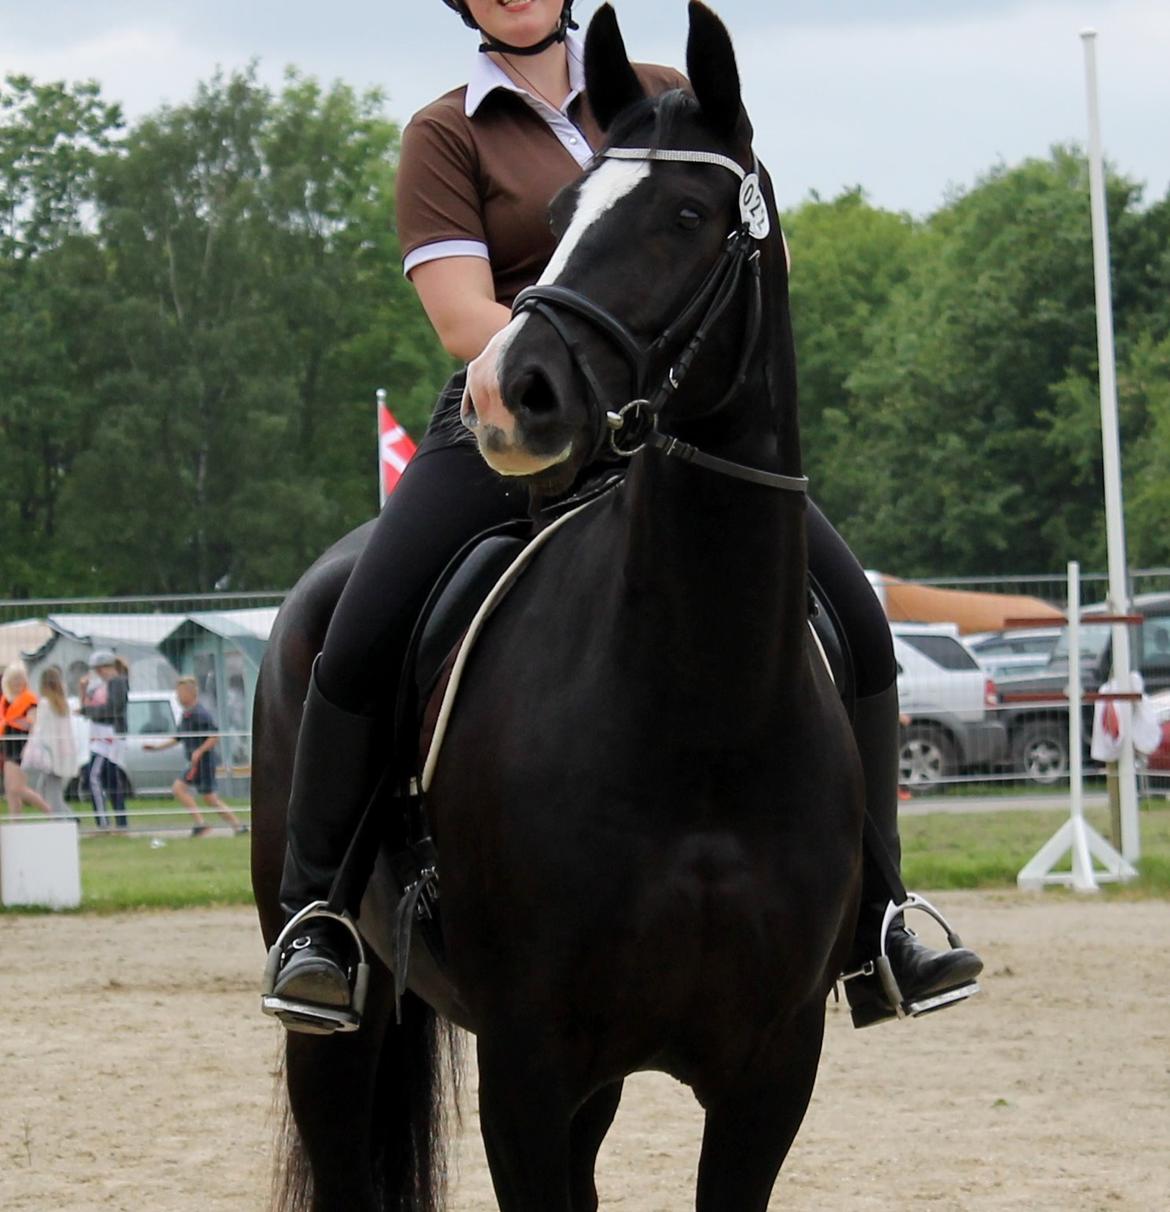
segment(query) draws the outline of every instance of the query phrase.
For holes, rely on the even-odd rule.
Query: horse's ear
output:
[[[689,7],[690,24],[687,51],[687,66],[691,85],[705,118],[720,136],[731,137],[736,131],[742,108],[740,79],[730,35],[721,20],[701,0],[691,0]]]
[[[606,3],[596,12],[588,28],[585,46],[586,88],[590,104],[601,129],[606,132],[620,112],[644,98],[646,94],[631,65],[612,4]]]

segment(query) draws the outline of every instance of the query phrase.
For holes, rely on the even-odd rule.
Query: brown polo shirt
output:
[[[415,114],[403,132],[397,183],[397,227],[403,257],[422,246],[443,241],[475,241],[488,249],[497,300],[508,307],[520,290],[536,282],[556,247],[548,222],[548,207],[554,195],[581,175],[582,169],[545,120],[520,95],[500,89],[488,93],[470,118],[465,111],[467,86],[449,92]],[[649,95],[688,86],[685,77],[671,67],[637,64],[634,69]],[[567,114],[592,149],[599,148],[604,138],[584,93],[573,100]]]

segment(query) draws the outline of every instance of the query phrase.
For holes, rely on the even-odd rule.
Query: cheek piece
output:
[[[691,299],[655,341],[643,345],[622,320],[576,290],[555,284],[538,284],[521,291],[513,303],[513,316],[533,311],[549,323],[565,346],[598,404],[604,408],[605,394],[581,347],[558,314],[558,310],[580,317],[602,332],[622,356],[630,370],[634,397],[617,412],[600,410],[594,455],[598,455],[607,438],[614,453],[628,458],[647,444],[666,453],[737,478],[797,493],[807,492],[807,479],[760,471],[706,455],[688,444],[658,432],[658,417],[683,381],[700,348],[746,279],[749,291],[749,314],[737,371],[721,399],[701,416],[710,416],[724,408],[746,380],[762,327],[762,300],[759,245],[771,232],[771,221],[759,186],[758,161],[749,174],[732,158],[706,151],[615,147],[599,153],[606,159],[710,164],[732,171],[740,181],[739,201],[740,223],[727,237],[721,253]],[[690,338],[657,387],[651,390],[653,367],[690,332]]]

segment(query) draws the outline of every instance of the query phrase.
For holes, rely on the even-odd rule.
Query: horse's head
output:
[[[464,424],[475,432],[483,457],[501,474],[530,478],[543,491],[561,491],[614,435],[622,453],[634,446],[660,414],[676,430],[720,410],[754,366],[761,323],[760,261],[772,294],[774,274],[784,286],[784,259],[773,204],[751,150],[752,130],[741,103],[739,78],[730,37],[720,20],[702,4],[691,0],[687,64],[694,95],[677,90],[648,100],[630,64],[613,10],[604,4],[590,24],[586,45],[588,96],[608,141],[583,177],[553,200],[550,217],[560,243],[538,284],[518,297],[511,321],[472,365],[463,405]]]

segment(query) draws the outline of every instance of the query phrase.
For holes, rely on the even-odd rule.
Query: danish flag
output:
[[[378,392],[379,475],[380,505],[384,504],[388,496],[392,493],[416,448],[415,444],[407,432],[397,421],[385,403],[385,392]]]

